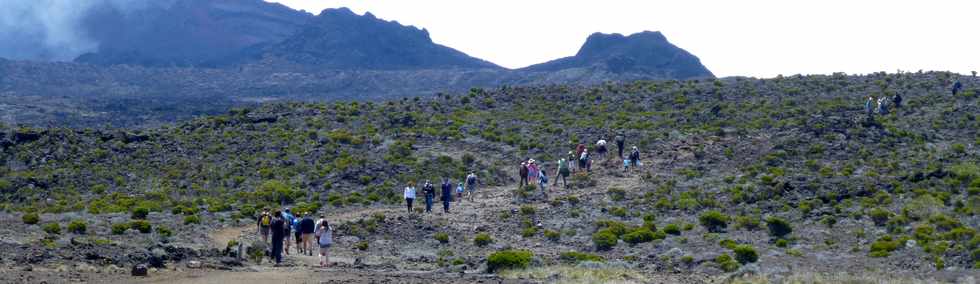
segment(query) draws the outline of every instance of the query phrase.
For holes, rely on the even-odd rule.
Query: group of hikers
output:
[[[471,172],[454,186],[453,182],[447,178],[442,179],[440,195],[444,213],[450,213],[450,203],[455,200],[462,201],[464,197],[472,201],[473,197],[475,193],[478,180],[476,174]],[[436,196],[436,191],[434,185],[427,179],[422,186],[422,192],[425,203],[425,213],[431,213],[434,200]],[[403,196],[406,202],[406,206],[409,213],[413,213],[413,205],[417,195],[417,191],[414,180],[404,188]]]
[[[555,175],[554,186],[558,185],[560,179],[563,187],[568,188],[567,179],[572,172],[576,170],[571,167],[572,161],[576,161],[578,171],[591,172],[594,157],[600,160],[605,160],[608,151],[607,142],[604,138],[600,138],[595,144],[594,150],[596,157],[593,156],[586,145],[582,143],[578,144],[573,151],[569,151],[567,157],[560,158],[557,162],[557,168]],[[522,161],[518,170],[519,176],[519,182],[518,186],[521,188],[528,185],[535,184],[539,186],[542,191],[547,191],[548,177],[543,166],[539,165],[534,158]],[[619,133],[615,138],[617,149],[618,157],[623,160],[623,171],[628,173],[633,171],[633,169],[641,165],[640,160],[640,153],[637,147],[633,146],[628,156],[624,157],[623,155],[625,147],[625,136]]]
[[[295,251],[299,254],[312,256],[315,250],[318,253],[321,267],[329,266],[329,256],[328,251],[332,244],[333,229],[323,215],[320,215],[318,220],[313,221],[313,214],[309,212],[303,213],[298,211],[294,216],[290,208],[286,208],[282,211],[277,211],[270,213],[268,208],[264,208],[257,221],[257,227],[262,240],[265,244],[270,245],[269,256],[277,265],[281,264],[283,254],[289,255],[291,240],[291,236],[296,245]]]
[[[882,115],[888,114],[890,105],[888,103],[893,103],[896,109],[900,108],[903,101],[901,94],[896,94],[889,100],[887,95],[882,95],[876,99],[874,96],[869,96],[865,104],[865,112],[869,120],[873,118],[875,114]],[[956,96],[963,88],[963,84],[959,81],[955,81],[950,89],[953,96]]]

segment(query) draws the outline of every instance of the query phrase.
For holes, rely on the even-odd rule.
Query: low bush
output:
[[[121,235],[125,233],[130,227],[130,223],[116,223],[111,225],[111,233],[114,235]]]
[[[61,227],[59,223],[47,223],[49,224],[45,224],[42,228],[42,230],[49,234],[56,235],[61,233]]]
[[[766,221],[770,236],[780,238],[784,237],[792,232],[792,228],[789,222],[784,219],[777,217],[772,217],[766,218]]]
[[[369,249],[369,243],[366,241],[362,241],[354,244],[353,247],[354,248],[358,250],[364,251]]]
[[[67,227],[68,232],[70,232],[76,234],[85,234],[87,230],[87,225],[84,221],[80,220],[75,220],[71,222],[70,222],[68,226]]]
[[[748,245],[738,245],[734,247],[735,258],[739,263],[744,264],[756,262],[758,259],[758,254],[752,246]]]
[[[869,252],[869,257],[885,257],[889,256],[891,252],[897,250],[901,246],[901,242],[897,240],[893,240],[891,236],[886,235],[880,238],[871,244]]]
[[[674,224],[669,224],[665,226],[663,230],[666,234],[675,235],[680,235],[681,233],[681,231],[678,225]]]
[[[449,236],[447,233],[439,232],[441,233],[436,233],[433,238],[443,244],[449,243]]]
[[[199,216],[197,215],[188,215],[183,218],[183,221],[185,225],[196,224],[200,224],[201,222],[201,220]]]
[[[474,244],[479,247],[484,247],[494,242],[493,241],[493,240],[490,235],[489,235],[485,233],[479,233],[481,234],[477,234],[474,238]]]
[[[144,207],[136,207],[131,213],[131,219],[137,220],[141,220],[146,219],[150,211],[148,208]]]
[[[727,227],[729,220],[728,216],[718,211],[710,210],[700,215],[699,218],[700,224],[706,228],[710,232],[718,233],[723,232]]]
[[[503,269],[523,269],[528,267],[534,254],[529,251],[523,250],[503,250],[490,254],[487,258],[487,270],[491,273],[499,271]]]
[[[715,258],[715,263],[717,263],[722,270],[726,272],[732,272],[739,268],[739,263],[734,260],[727,254],[722,254]]]
[[[141,233],[146,234],[152,232],[152,228],[151,223],[145,220],[136,220],[131,222],[130,223],[130,227],[137,230]]]
[[[646,228],[640,228],[630,233],[623,235],[623,241],[624,241],[632,245],[636,245],[636,244],[649,242],[653,241],[656,237],[655,233]]]
[[[603,251],[605,250],[609,250],[614,247],[615,247],[618,242],[618,238],[614,232],[607,228],[608,229],[603,229],[596,232],[592,235],[592,240],[597,250]]]
[[[545,230],[544,233],[545,238],[549,239],[547,240],[555,241],[555,242],[559,241],[561,237],[561,233],[556,231],[550,230]]]
[[[22,220],[24,224],[32,225],[37,224],[40,222],[40,218],[38,214],[33,212],[31,213],[27,213],[22,216]]]
[[[585,261],[600,262],[604,261],[603,257],[598,255],[580,252],[574,251],[570,251],[568,252],[564,252],[559,255],[559,261],[563,263],[570,264],[574,264]]]
[[[892,213],[886,210],[879,208],[873,208],[869,213],[872,220],[876,226],[884,226],[888,221],[892,214]]]

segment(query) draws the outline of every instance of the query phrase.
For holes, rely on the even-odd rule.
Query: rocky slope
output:
[[[145,262],[172,269],[193,260],[231,271],[279,271],[264,265],[226,261],[224,229],[248,247],[255,238],[250,229],[256,208],[289,206],[298,210],[323,212],[337,227],[335,254],[344,269],[485,273],[489,255],[509,248],[532,252],[528,270],[501,272],[498,277],[522,277],[547,281],[575,275],[563,266],[617,277],[606,281],[642,282],[685,275],[666,282],[705,282],[754,273],[775,281],[800,277],[798,273],[868,275],[892,280],[915,279],[975,282],[980,240],[976,232],[980,222],[980,151],[978,79],[947,73],[849,75],[684,81],[641,81],[584,88],[571,86],[511,87],[424,98],[362,103],[304,104],[271,104],[163,127],[138,130],[3,127],[0,188],[3,227],[0,269],[25,277],[96,268],[118,278],[122,268]],[[580,142],[608,139],[618,131],[642,151],[643,166],[631,174],[622,174],[618,157],[596,161],[592,174],[577,173],[569,180],[571,187],[546,193],[530,188],[518,189],[514,173],[518,159],[536,158],[551,172],[555,161]],[[454,215],[407,214],[400,203],[400,189],[406,182],[460,177],[473,170],[484,180],[477,199],[454,204]],[[903,94],[903,106],[867,121],[862,107],[866,96]],[[113,235],[113,226],[135,226],[130,218],[145,209],[150,225],[169,229],[151,234],[125,230]],[[953,97],[947,87],[958,79],[967,89]],[[291,268],[311,265],[296,256],[289,258]],[[67,228],[74,220],[88,225],[84,232]],[[33,225],[27,213],[40,213]],[[475,241],[483,233],[493,242]],[[218,243],[200,245],[203,237]]]

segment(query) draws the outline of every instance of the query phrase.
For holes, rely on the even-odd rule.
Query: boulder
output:
[[[199,261],[195,261],[191,260],[193,261],[189,261],[186,263],[186,267],[192,269],[198,269],[202,268],[203,264]]]
[[[134,266],[133,267],[131,271],[131,276],[135,276],[142,277],[148,276],[148,266],[144,264],[138,264]]]

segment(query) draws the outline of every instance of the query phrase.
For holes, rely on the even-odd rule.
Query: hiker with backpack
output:
[[[471,201],[475,192],[477,184],[477,176],[472,171],[466,178],[466,190],[465,190],[467,194],[470,198]]]
[[[953,85],[951,91],[953,96],[956,96],[962,88],[963,86],[960,81],[957,80]]]
[[[414,181],[412,181],[405,187],[403,196],[406,202],[408,213],[411,214],[412,212],[413,207],[413,203],[416,197],[416,189],[414,186]]]
[[[329,260],[329,249],[332,245],[332,228],[326,220],[322,220],[318,225],[315,234],[317,242],[319,249],[320,267],[324,268],[330,265]]]
[[[425,184],[423,187],[424,196],[425,200],[425,206],[426,204],[425,211],[427,213],[431,213],[434,197],[435,199],[435,190],[433,185],[427,180],[426,180]]]
[[[893,98],[893,100],[892,100],[896,109],[900,108],[903,100],[902,96],[900,94],[896,94]]]
[[[875,100],[873,96],[869,96],[865,104],[865,110],[866,114],[869,119],[873,118],[874,108],[873,110]]]
[[[280,265],[282,261],[283,248],[285,235],[285,222],[280,211],[275,211],[271,218],[270,227],[272,238],[271,251],[270,256],[275,262],[276,266]]]
[[[627,166],[625,170],[624,168],[624,171],[632,172],[633,168],[635,168],[639,166],[640,160],[640,154],[638,149],[635,145],[632,148],[631,154],[630,152],[627,162]]]
[[[625,139],[624,135],[621,132],[614,137],[617,147],[618,151],[618,155],[621,160],[624,156],[623,155]]]
[[[561,179],[563,187],[567,188],[567,178],[570,174],[568,160],[563,158],[558,160],[558,168],[556,172],[556,180],[553,182],[556,187],[559,179]]]
[[[520,165],[519,172],[519,179],[520,177],[519,185],[519,189],[522,188],[528,184],[528,178],[529,170],[526,162],[522,162]]]
[[[302,238],[303,242],[302,246],[304,251],[308,256],[312,256],[313,246],[313,235],[315,231],[315,221],[311,218],[312,213],[306,212],[305,216],[300,222],[300,227],[302,231]]]
[[[548,183],[548,178],[546,174],[546,171],[542,168],[540,172],[539,183],[540,189],[541,187],[542,192],[546,192],[546,187]]]
[[[452,200],[453,196],[452,184],[448,178],[444,178],[441,188],[441,201],[443,205],[444,213],[449,213],[449,209],[451,200]]]
[[[302,240],[302,235],[301,222],[303,215],[301,212],[297,212],[296,217],[295,215],[292,222],[290,225],[293,232],[293,236],[292,236],[294,240],[297,253],[303,255]]]
[[[887,108],[887,101],[885,96],[883,96],[878,99],[877,104],[877,113],[880,115],[886,115],[888,111]]]
[[[285,255],[289,255],[289,250],[291,242],[290,237],[292,234],[292,224],[295,218],[291,213],[291,209],[286,207],[283,214],[284,220],[284,231],[285,229],[284,238],[284,248],[283,250]]]
[[[459,182],[456,188],[457,202],[461,202],[463,198],[463,195],[465,191],[464,183],[463,182]]]
[[[587,149],[583,150],[578,159],[579,169],[584,169],[588,172],[592,171],[591,170],[590,167],[591,163],[589,153]]]
[[[603,137],[596,142],[596,150],[598,157],[599,161],[604,161],[605,154],[607,153],[607,148],[606,146],[607,142]]]
[[[576,147],[575,151],[575,155],[573,156],[572,160],[580,160],[583,154],[587,149],[585,145],[581,143],[579,143]],[[580,162],[578,167],[577,170],[584,170],[585,168],[583,165],[582,167]]]
[[[268,244],[269,242],[270,227],[273,219],[269,212],[267,208],[264,208],[262,212],[259,216],[257,222],[257,228],[263,242]]]
[[[539,168],[534,159],[529,159],[527,163],[528,173],[528,184],[538,184]]]

